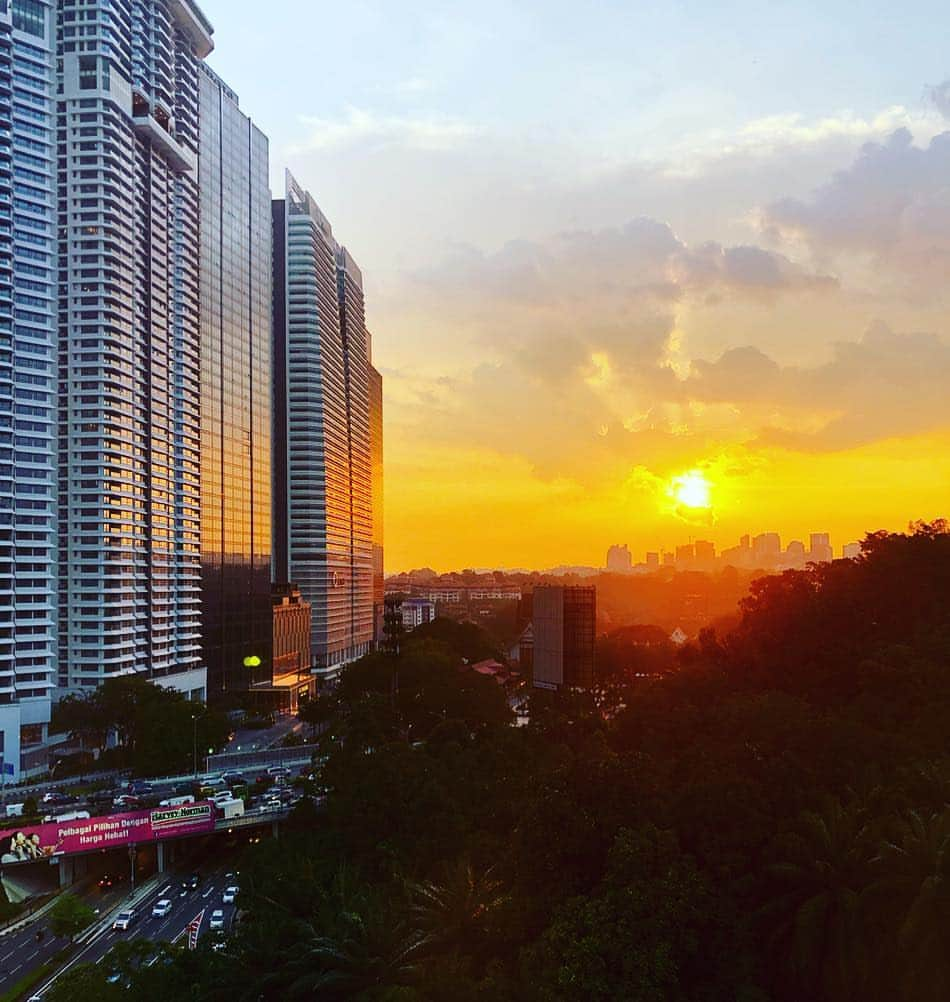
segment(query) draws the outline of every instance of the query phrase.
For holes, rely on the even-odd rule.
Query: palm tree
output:
[[[295,954],[286,967],[291,978],[287,991],[289,998],[316,997],[327,1000],[350,999],[364,991],[410,985],[418,980],[424,944],[422,935],[408,929],[404,922],[396,921],[383,909],[371,906],[362,913],[346,912],[339,916],[338,931],[335,935],[323,935],[312,925],[307,925],[304,940],[296,945]]]
[[[490,912],[504,900],[501,881],[495,878],[492,867],[477,874],[469,861],[464,859],[445,867],[440,880],[413,884],[409,887],[412,898],[411,914],[419,930],[423,933],[426,948],[433,951],[472,948],[478,944],[484,935]]]
[[[874,862],[882,872],[872,888],[876,899],[887,904],[889,911],[897,916],[899,956],[902,973],[902,994],[913,1002],[936,1002],[950,998],[950,958],[946,946],[950,930],[950,808],[927,816],[912,810],[903,816],[896,838],[884,841]]]
[[[841,1001],[861,998],[867,967],[863,920],[863,896],[870,853],[866,815],[862,808],[829,798],[819,810],[803,812],[794,830],[785,841],[785,858],[766,867],[766,874],[774,888],[774,896],[758,915],[764,926],[770,930],[769,948],[784,974],[791,978],[801,993],[795,998],[825,999]]]

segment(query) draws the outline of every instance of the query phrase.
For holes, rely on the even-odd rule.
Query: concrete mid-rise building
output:
[[[403,628],[407,632],[432,621],[436,618],[436,604],[427,599],[419,597],[409,597],[403,599],[400,607],[401,609]]]
[[[296,712],[301,701],[311,698],[315,691],[315,681],[311,670],[312,660],[310,648],[311,638],[311,606],[303,598],[298,588],[293,583],[274,586],[272,597],[272,658],[257,686],[257,693],[267,692],[272,707]]]
[[[59,576],[59,682],[67,688],[89,689],[114,676],[136,673],[202,698],[207,692],[201,649],[199,231],[199,63],[212,51],[211,26],[192,0],[59,0],[56,6],[58,81],[57,95],[60,449]],[[22,10],[52,15],[48,6],[31,1]]]
[[[588,689],[592,687],[595,675],[594,656],[596,613],[596,590],[594,586],[539,586],[534,589],[532,598],[533,684],[536,688],[552,689],[571,688]]]

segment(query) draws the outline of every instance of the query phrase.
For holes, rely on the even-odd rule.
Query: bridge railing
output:
[[[228,769],[240,769],[247,766],[296,765],[310,762],[313,755],[319,752],[319,745],[315,744],[302,745],[240,752],[228,752],[211,755],[206,758],[207,772],[216,772]]]

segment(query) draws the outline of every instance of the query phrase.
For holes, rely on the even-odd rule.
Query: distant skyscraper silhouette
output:
[[[618,573],[628,573],[632,568],[632,557],[627,544],[620,545],[616,544],[610,547],[607,552],[606,569],[611,572]]]

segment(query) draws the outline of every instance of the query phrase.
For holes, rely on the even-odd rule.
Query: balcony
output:
[[[179,174],[193,174],[197,167],[197,157],[193,152],[180,144],[170,133],[166,131],[155,117],[144,107],[139,106],[133,109],[133,127],[138,134],[149,141],[168,161],[173,171]]]
[[[214,45],[211,35],[213,28],[197,6],[189,0],[169,0],[169,9],[178,25],[194,45],[197,56],[203,59],[207,57],[213,49]]]

